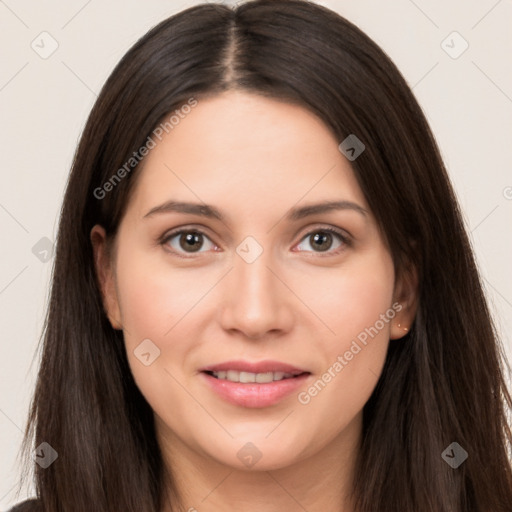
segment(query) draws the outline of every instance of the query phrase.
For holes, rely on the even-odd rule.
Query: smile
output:
[[[308,372],[303,372],[297,375],[281,372],[272,372],[256,373],[225,370],[223,371],[203,371],[198,374],[210,390],[213,391],[214,395],[235,406],[249,408],[263,408],[275,405],[288,397],[293,396],[313,378],[312,374]]]
[[[267,383],[275,381],[279,381],[285,379],[294,378],[298,376],[297,374],[287,373],[278,371],[274,372],[256,373],[232,370],[226,371],[217,371],[205,372],[216,378],[222,380],[226,380],[231,382],[244,383]]]

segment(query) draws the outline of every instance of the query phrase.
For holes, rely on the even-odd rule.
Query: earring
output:
[[[409,329],[407,327],[403,327],[402,329],[407,332]],[[398,328],[401,328],[401,324],[399,323],[397,324]]]

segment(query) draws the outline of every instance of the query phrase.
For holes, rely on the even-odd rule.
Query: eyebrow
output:
[[[367,209],[351,201],[342,200],[336,201],[327,201],[293,208],[289,210],[284,218],[289,221],[296,221],[306,217],[331,211],[348,210],[356,211],[365,217],[368,213]],[[156,214],[171,213],[173,212],[191,214],[219,220],[224,222],[224,215],[216,207],[206,204],[184,202],[169,200],[162,204],[153,208],[146,213],[143,218],[147,218]]]

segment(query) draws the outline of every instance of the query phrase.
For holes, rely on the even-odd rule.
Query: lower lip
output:
[[[202,377],[206,380],[207,384],[219,395],[227,401],[235,405],[250,408],[261,408],[273,405],[300,388],[305,382],[311,374],[305,373],[299,376],[266,383],[238,383],[216,378],[206,373],[201,372]]]

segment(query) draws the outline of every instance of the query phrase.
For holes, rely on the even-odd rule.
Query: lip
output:
[[[210,366],[201,369],[199,375],[216,394],[231,404],[248,408],[263,408],[276,404],[289,395],[303,386],[312,374],[308,371],[288,364],[275,361],[263,361],[256,363],[244,361],[230,361]],[[232,370],[256,373],[277,372],[291,373],[297,376],[267,383],[239,383],[217,378],[205,372],[218,371],[225,371]]]
[[[263,408],[276,404],[289,395],[300,388],[312,374],[306,373],[302,375],[268,383],[238,383],[219,379],[207,373],[200,373],[200,375],[215,393],[228,402],[238,406],[250,408]]]
[[[212,371],[224,371],[231,370],[255,373],[278,372],[290,373],[297,375],[305,372],[309,373],[308,370],[293,366],[289,364],[277,361],[267,360],[256,362],[252,362],[240,360],[234,360],[208,366],[200,369],[201,372]]]

